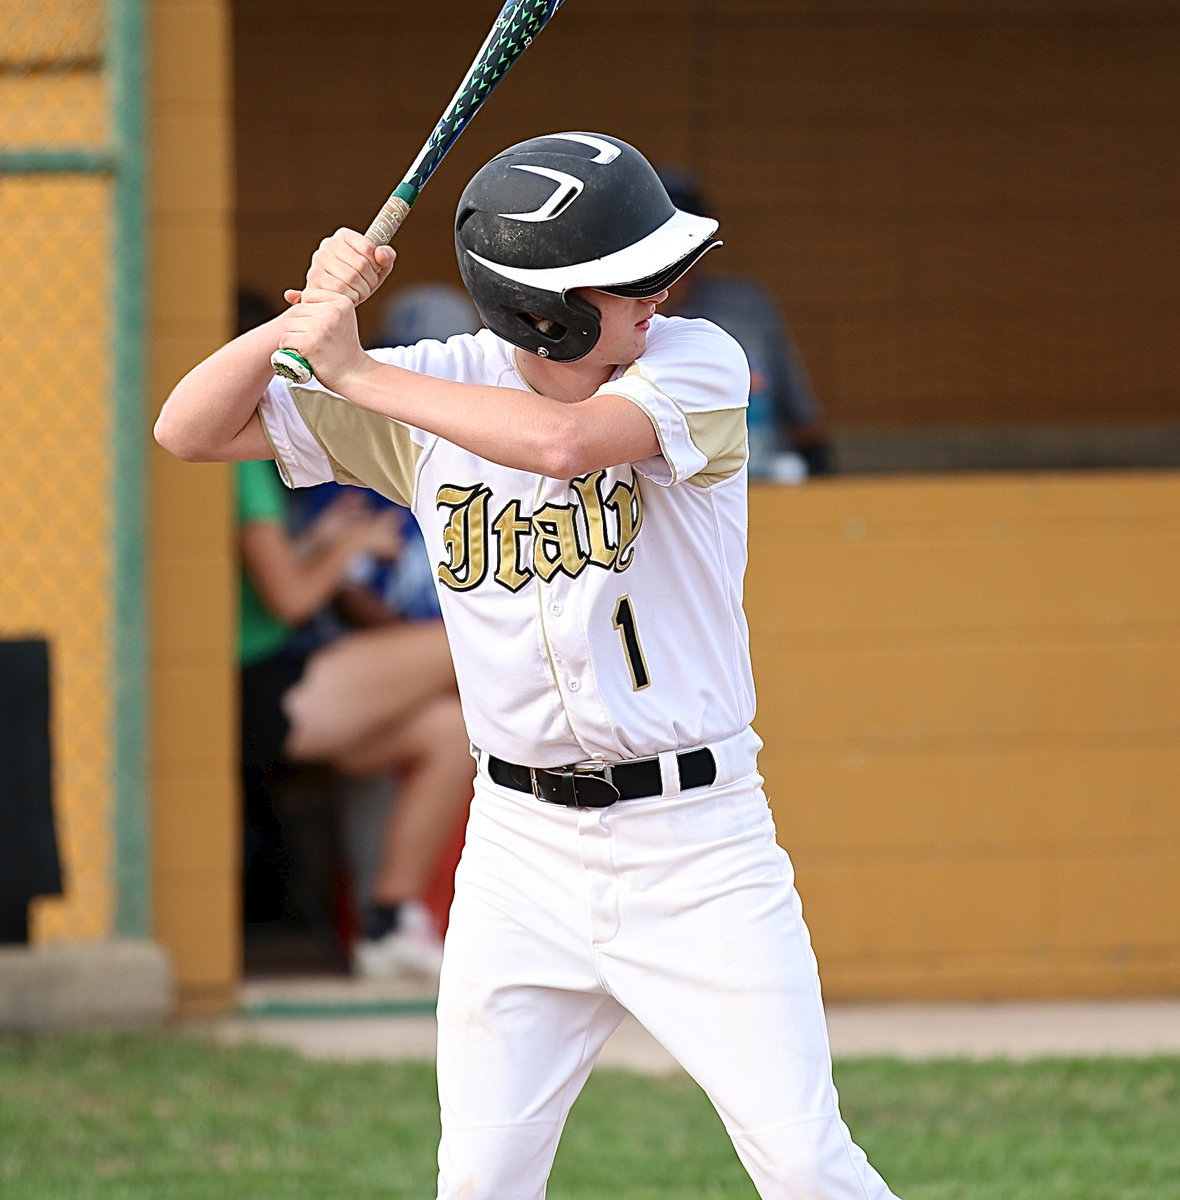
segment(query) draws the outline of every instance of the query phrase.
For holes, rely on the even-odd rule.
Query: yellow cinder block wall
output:
[[[151,774],[154,936],[168,947],[173,960],[181,1012],[191,1014],[220,1011],[234,1004],[240,965],[239,861],[240,845],[236,758],[236,573],[230,476],[224,465],[185,465],[154,447],[150,458]],[[151,10],[150,189],[151,344],[148,424],[174,382],[233,333],[232,135],[228,4],[219,0],[160,0]]]
[[[791,489],[754,486],[747,595],[760,703],[756,725],[766,744],[762,762],[783,843],[791,853],[829,997],[1109,995],[1173,991],[1180,987],[1180,605],[1180,474],[1115,473],[836,481]]]

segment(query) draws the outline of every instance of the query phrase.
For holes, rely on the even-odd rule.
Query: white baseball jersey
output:
[[[564,481],[497,465],[432,434],[352,405],[316,384],[271,383],[259,409],[281,471],[290,487],[335,481],[364,485],[413,508],[433,562],[470,738],[477,747],[511,762],[546,768],[597,760],[612,762],[713,743],[743,730],[753,719],[755,699],[741,595],[746,559],[746,419],[749,373],[743,351],[729,335],[707,321],[655,316],[644,354],[598,390],[630,399],[648,415],[659,437],[660,455]],[[512,345],[487,331],[371,353],[379,360],[458,382],[526,389]]]

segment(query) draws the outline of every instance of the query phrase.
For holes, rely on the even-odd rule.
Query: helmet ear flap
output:
[[[575,361],[589,352],[598,341],[601,331],[601,315],[599,309],[577,293],[566,293],[560,297],[560,307],[554,317],[539,313],[542,322],[536,326],[539,338],[552,337],[552,342],[545,341],[536,351],[539,355],[561,362]],[[544,326],[552,326],[548,334],[541,331]]]
[[[532,289],[494,273],[467,255],[460,253],[459,262],[461,275],[483,321],[493,332],[513,344],[538,355],[559,362],[572,362],[584,357],[597,343],[601,330],[599,310],[579,295],[547,293]]]

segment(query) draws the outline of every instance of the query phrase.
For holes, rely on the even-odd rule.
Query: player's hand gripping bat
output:
[[[391,194],[364,235],[376,245],[387,245],[405,219],[424,185],[434,172],[459,135],[515,62],[561,5],[564,0],[507,0],[450,103],[406,174]],[[313,375],[312,367],[297,350],[280,348],[271,356],[271,363],[276,373],[293,382],[306,383]]]

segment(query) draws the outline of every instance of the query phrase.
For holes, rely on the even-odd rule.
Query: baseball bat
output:
[[[460,134],[519,57],[565,0],[507,0],[449,104],[412,164],[372,221],[364,236],[376,245],[387,245],[408,215],[420,192]],[[306,358],[295,349],[279,349],[270,358],[275,373],[292,382],[307,383],[314,371]]]

